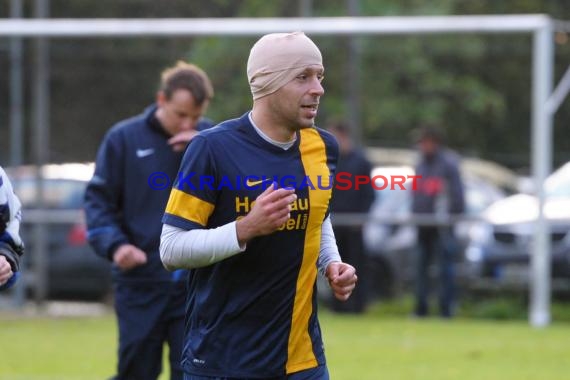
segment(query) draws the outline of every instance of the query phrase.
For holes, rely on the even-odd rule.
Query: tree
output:
[[[461,152],[495,160],[513,167],[527,165],[529,161],[531,74],[531,37],[522,35],[472,35],[394,36],[357,36],[362,54],[360,73],[347,76],[347,36],[312,36],[320,46],[324,56],[326,93],[320,108],[318,123],[322,125],[330,118],[346,118],[348,114],[346,98],[347,83],[359,75],[361,84],[361,121],[366,145],[410,146],[409,132],[422,122],[438,123],[446,130],[449,143]],[[225,37],[205,38],[54,39],[51,45],[51,160],[56,161],[92,160],[102,136],[114,122],[137,112],[153,101],[160,71],[182,57],[195,62],[208,72],[214,83],[216,95],[207,115],[217,121],[236,116],[251,108],[251,100],[246,75],[246,63],[250,48],[257,37]],[[266,1],[258,0],[213,0],[205,2],[138,0],[117,1],[51,0],[51,16],[64,18],[109,17],[296,17],[300,8],[285,0]],[[360,0],[360,14],[368,16],[473,14],[546,13],[560,19],[570,19],[570,10],[563,0],[527,0],[515,2],[442,0],[429,2],[417,0]],[[565,124],[570,115],[570,102],[565,102],[555,118],[555,157],[557,164],[570,158],[570,132]],[[347,15],[346,2],[312,0],[312,14],[317,17]],[[570,44],[565,34],[558,34],[555,76],[558,80],[570,62]],[[8,128],[0,128],[0,159],[7,160]],[[7,126],[8,97],[0,97],[0,123]],[[8,76],[0,78],[0,90],[8,94]],[[25,73],[31,73],[31,54],[27,49]],[[0,12],[3,16],[9,9],[3,5]],[[7,55],[1,55],[0,60],[5,60],[7,68]],[[25,120],[31,121],[31,110]]]

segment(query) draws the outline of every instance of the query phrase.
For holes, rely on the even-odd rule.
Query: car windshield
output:
[[[84,192],[88,181],[93,174],[94,168],[94,163],[66,163],[62,164],[46,164],[41,167],[43,178],[43,197],[42,208],[51,209],[78,209],[82,208]],[[38,196],[38,188],[37,167],[29,165],[6,168],[16,193],[20,199],[24,208],[29,209],[35,209],[40,208]]]
[[[549,176],[545,182],[545,189],[546,197],[570,197],[570,162],[561,167]]]
[[[406,177],[414,174],[413,168],[405,166],[391,166],[387,167],[378,167],[373,170],[372,177],[375,182],[377,188],[382,188],[382,190],[375,190],[377,211],[388,214],[389,213],[400,215],[408,212],[410,208],[410,198],[408,189],[412,187],[412,180],[408,180],[401,186],[392,182],[393,176],[401,176]]]
[[[82,181],[66,179],[44,179],[44,203],[43,201],[44,208],[51,209],[77,209],[82,207],[83,194],[85,190],[86,182]],[[14,189],[22,203],[23,207],[30,209],[39,208],[39,203],[37,193],[36,181],[32,178],[14,179],[13,182]]]

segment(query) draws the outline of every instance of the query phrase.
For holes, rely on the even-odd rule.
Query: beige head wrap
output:
[[[247,75],[254,100],[273,93],[295,78],[305,67],[312,65],[322,65],[322,56],[317,46],[302,31],[292,33],[279,33],[267,34],[257,41],[251,49],[247,65]]]

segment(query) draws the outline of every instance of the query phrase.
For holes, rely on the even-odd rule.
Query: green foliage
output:
[[[318,122],[321,126],[329,119],[349,118],[349,85],[353,82],[359,89],[359,118],[366,145],[409,146],[408,132],[422,122],[438,123],[444,129],[453,148],[515,167],[527,165],[530,157],[531,56],[532,40],[531,35],[499,34],[460,34],[456,35],[364,36],[312,36],[321,48],[326,69],[324,86],[326,91],[319,112]],[[220,37],[166,38],[52,39],[50,43],[51,132],[50,139],[50,155],[52,161],[77,161],[92,160],[103,135],[113,123],[140,111],[153,100],[159,72],[182,57],[195,62],[208,72],[214,82],[216,95],[207,115],[217,121],[238,116],[249,109],[252,103],[245,72],[248,53],[256,37]],[[216,17],[294,17],[299,15],[302,1],[218,0],[189,2],[185,0],[98,0],[50,0],[50,15],[55,18]],[[570,8],[561,0],[528,0],[513,2],[486,0],[473,1],[451,0],[423,1],[355,0],[360,16],[409,16],[544,13],[559,19],[570,19]],[[555,119],[553,146],[556,163],[570,159],[570,131],[566,126],[570,113],[570,102],[564,102]],[[26,139],[31,141],[33,66],[31,44],[27,44],[25,58],[26,94],[25,105]],[[349,1],[312,0],[312,15],[316,17],[347,16]],[[556,47],[555,84],[570,63],[570,42],[565,34],[559,34]],[[6,162],[8,155],[8,128],[0,128],[0,160]],[[359,64],[356,72],[349,72],[350,37],[355,42]],[[8,125],[9,99],[0,96],[0,124]],[[0,91],[9,94],[9,75],[0,78]],[[32,15],[33,2],[24,2],[26,18]],[[7,18],[9,9],[7,2],[0,5],[0,15]],[[26,144],[26,162],[32,161],[31,144]],[[7,53],[0,63],[8,68]]]
[[[247,80],[246,67],[249,50],[255,39],[249,38],[230,38],[211,37],[200,39],[194,46],[187,59],[206,69],[215,89],[215,96],[209,108],[208,114],[214,121],[218,122],[239,116],[251,108],[252,100]]]
[[[529,62],[512,62],[509,53],[498,55],[510,42],[511,37],[493,38],[483,35],[390,37],[366,36],[353,37],[361,54],[358,72],[349,72],[348,62],[349,36],[313,36],[323,53],[325,68],[325,96],[321,104],[318,122],[321,126],[329,119],[348,118],[347,87],[353,80],[361,84],[361,127],[368,145],[373,141],[383,145],[407,146],[409,131],[426,122],[439,124],[447,133],[449,143],[458,150],[487,157],[498,151],[502,153],[519,154],[529,148],[525,138],[511,138],[510,125],[515,124],[529,130]],[[212,116],[218,120],[234,117],[247,110],[251,103],[245,75],[245,64],[253,39],[235,38],[218,38],[218,43],[206,38],[196,41],[189,57],[210,71],[218,91],[216,100],[211,109]],[[431,15],[456,13],[461,6],[455,1],[447,0],[427,3],[415,1],[395,2],[379,1],[360,1],[361,15]],[[239,15],[281,16],[282,3],[278,1],[262,8],[259,2],[250,1],[241,3]],[[342,3],[314,1],[315,16],[341,16],[346,14],[346,7]],[[529,40],[519,38],[520,51],[530,52]]]

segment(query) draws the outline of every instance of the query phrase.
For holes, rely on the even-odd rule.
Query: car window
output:
[[[67,179],[44,179],[44,207],[50,209],[75,209],[82,208],[83,196],[87,182]],[[28,178],[24,179],[15,179],[12,181],[16,192],[22,203],[23,207],[31,209],[39,207],[35,182],[34,178]]]

